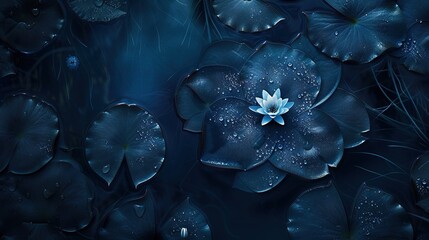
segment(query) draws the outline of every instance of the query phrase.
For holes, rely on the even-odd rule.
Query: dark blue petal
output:
[[[270,43],[264,43],[250,58],[248,62],[244,65],[240,74],[240,78],[244,85],[245,96],[247,100],[253,103],[253,105],[257,105],[255,97],[262,97],[262,90],[266,90],[272,95],[278,87],[281,91],[282,98],[289,98],[289,101],[295,102],[295,105],[291,108],[290,112],[303,112],[311,107],[320,89],[321,80],[315,63],[300,50],[293,49],[287,45]]]
[[[91,208],[92,192],[88,185],[86,177],[69,163],[57,161],[53,161],[40,170],[35,173],[27,175],[15,175],[11,173],[6,174],[0,177],[0,188],[5,191],[0,191],[0,206],[9,206],[0,212],[0,221],[6,221],[0,223],[2,227],[10,223],[13,219],[24,222],[49,223],[67,232],[73,232],[81,229],[88,225],[92,217]]]
[[[283,171],[280,170],[273,166],[269,161],[263,164],[247,171],[241,171],[236,174],[234,182],[234,187],[243,191],[260,193],[265,192],[270,190],[276,186],[285,178],[287,174]]]
[[[126,199],[118,204],[116,207],[109,212],[99,232],[99,239],[126,240],[153,239],[155,234],[155,212],[153,199],[150,193],[146,192],[145,196],[135,197],[130,199]]]
[[[429,74],[429,23],[424,23],[420,24],[416,24],[409,30],[408,35],[402,47],[399,51],[399,55],[402,57],[405,67],[410,70],[418,73],[425,74]]]
[[[411,20],[416,22],[425,21],[429,21],[429,13],[428,15],[429,9],[429,1],[423,0],[398,0],[398,3],[400,7],[403,11],[405,15],[411,19]]]
[[[154,118],[149,113],[138,106],[125,104],[118,104],[99,114],[89,129],[86,140],[86,156],[90,166],[95,172],[109,184],[113,181],[123,160],[126,159],[128,169],[135,187],[153,177],[159,170],[164,160],[165,150],[165,144],[161,129]]]
[[[201,68],[207,66],[227,66],[232,67],[239,71],[243,65],[254,51],[253,49],[248,46],[244,43],[239,43],[231,41],[220,41],[213,44],[208,48],[207,48],[199,62],[199,67]]]
[[[417,205],[419,206],[427,212],[429,212],[429,154],[425,154],[417,158],[412,167],[411,174],[412,179],[417,197]]]
[[[269,160],[276,167],[285,171],[302,177],[308,179],[315,179],[323,177],[329,173],[328,166],[336,167],[343,155],[343,140],[340,130],[334,120],[324,113],[317,110],[309,110],[309,112],[301,114],[291,121],[286,121],[284,128],[273,128],[269,130],[269,139],[278,145]]]
[[[56,0],[46,0],[42,1],[34,0],[21,1],[17,0],[10,0],[8,1],[1,1],[0,6],[1,23],[0,30],[0,39],[5,42],[14,49],[23,53],[34,53],[42,49],[54,40],[64,24],[64,14],[62,9]]]
[[[201,132],[206,112],[210,110],[210,105],[219,99],[231,96],[242,96],[242,85],[239,79],[236,70],[230,67],[222,66],[208,66],[198,70],[192,74],[182,82],[176,94],[176,106],[179,116],[185,120],[184,129],[193,132]]]
[[[15,74],[15,68],[12,62],[10,53],[8,49],[3,46],[0,45],[0,79],[7,76]]]
[[[338,88],[335,93],[325,102],[321,105],[318,108],[329,115],[336,121],[340,128],[343,136],[345,148],[351,148],[359,145],[363,143],[365,139],[361,134],[370,131],[370,123],[368,114],[364,105],[361,101],[354,96],[347,92]]]
[[[403,15],[396,1],[390,0],[369,1],[363,0],[325,0],[331,7],[338,11],[322,12],[318,11],[308,14],[308,25],[309,37],[312,43],[324,53],[333,58],[336,58],[342,61],[354,61],[360,63],[366,63],[371,61],[383,53],[387,49],[401,46],[402,42],[405,38],[406,27]]]
[[[305,192],[298,197],[289,208],[288,215],[288,224],[287,228],[292,239],[303,239],[301,240],[315,239],[322,240],[345,239],[349,230],[347,218],[341,199],[335,187],[331,183],[327,186],[323,186],[315,188]]]
[[[188,198],[177,207],[174,210],[169,216],[167,220],[163,225],[161,229],[162,239],[167,240],[189,239],[190,240],[208,240],[212,239],[211,234],[210,227],[204,213],[190,202],[189,198]],[[182,233],[186,231],[186,237],[183,237]]]
[[[38,170],[50,161],[53,156],[53,149],[59,129],[58,122],[58,118],[54,109],[48,104],[34,97],[23,94],[19,94],[7,98],[0,106],[0,147],[0,170],[3,170],[9,162],[9,170],[18,174],[25,174],[32,173]]]
[[[269,145],[265,142],[264,129],[261,125],[262,115],[257,114],[248,109],[249,105],[246,101],[232,98],[218,100],[211,108],[212,110],[206,115],[206,123],[204,131],[204,148],[201,160],[204,164],[221,168],[228,168],[244,170],[254,167],[264,162],[272,153],[274,145]]]
[[[108,22],[112,20],[116,19],[126,14],[126,10],[127,2],[126,0],[67,0],[71,8],[81,19],[92,22]]]
[[[355,199],[350,224],[352,239],[399,239],[413,239],[413,230],[407,213],[403,207],[395,201],[391,195],[378,189],[369,187],[364,183],[361,188]]]
[[[331,59],[324,54],[323,54],[315,47],[311,43],[308,38],[304,35],[300,34],[297,39],[296,39],[291,43],[291,47],[302,51],[310,58],[315,62],[321,77],[321,84],[319,93],[315,102],[315,106],[323,102],[333,94],[337,87],[340,81],[341,77],[341,64]]]
[[[283,15],[277,9],[265,2],[260,0],[213,0],[213,7],[216,15],[223,23],[231,27],[235,30],[245,32],[257,32],[269,29],[271,28],[279,22],[285,19]]]

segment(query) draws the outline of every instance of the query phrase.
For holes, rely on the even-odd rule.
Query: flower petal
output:
[[[282,90],[278,89],[274,92],[273,97],[274,95],[277,99],[281,99],[281,91]]]
[[[232,67],[238,71],[242,68],[242,66],[247,60],[254,51],[253,49],[248,46],[244,43],[239,43],[231,41],[220,41],[211,45],[207,48],[199,62],[199,68],[207,66],[223,66]]]
[[[99,238],[104,240],[115,239],[121,240],[132,239],[153,239],[155,235],[155,213],[154,202],[150,193],[146,191],[145,195],[140,197],[126,198],[117,204],[117,206],[109,211],[104,219],[99,231]]]
[[[265,2],[260,0],[245,1],[241,0],[213,0],[213,6],[215,13],[222,22],[227,25],[238,31],[249,32],[257,32],[269,29],[284,19],[284,18],[279,11]]]
[[[285,124],[283,117],[279,115],[277,115],[274,119],[278,124],[283,125]]]
[[[265,192],[270,190],[276,186],[285,178],[287,174],[283,171],[275,168],[271,163],[267,162],[263,164],[247,171],[241,171],[236,174],[234,181],[234,187],[243,191],[260,193]]]
[[[268,115],[264,116],[262,120],[261,125],[264,126],[273,120],[274,119],[270,116],[266,116]]]
[[[352,95],[345,91],[338,88],[335,93],[321,105],[318,108],[330,116],[336,121],[340,128],[344,139],[345,148],[351,148],[362,144],[366,139],[360,135],[370,130],[370,123],[368,114],[364,105],[361,101]]]
[[[383,53],[385,50],[401,46],[402,42],[405,38],[406,27],[403,15],[396,1],[386,0],[373,1],[359,0],[325,0],[331,7],[338,11],[323,12],[319,11],[308,14],[308,25],[309,37],[312,43],[324,53],[333,58],[336,58],[342,61],[354,61],[358,63],[366,63],[371,61]]]
[[[318,71],[314,62],[310,59],[301,51],[293,49],[286,45],[270,43],[264,43],[250,58],[248,62],[244,65],[239,77],[243,82],[245,93],[245,98],[250,102],[255,102],[254,97],[259,95],[261,90],[265,90],[269,92],[273,92],[279,88],[283,96],[294,102],[297,106],[291,111],[296,112],[301,112],[310,108],[318,93],[320,86],[320,79]]]
[[[310,41],[307,36],[301,34],[292,42],[291,47],[298,49],[302,51],[314,61],[319,72],[321,77],[321,82],[320,91],[315,101],[315,105],[320,104],[331,96],[337,87],[340,81],[341,77],[341,64],[333,60],[324,54],[319,51]]]
[[[254,167],[264,162],[272,154],[272,148],[264,142],[264,130],[260,123],[260,115],[256,115],[248,109],[248,103],[242,100],[231,98],[218,100],[212,107],[212,111],[207,114],[204,136],[204,148],[201,160],[204,164],[221,168],[228,168],[244,170]]]
[[[350,224],[352,239],[413,239],[413,230],[407,212],[404,208],[395,201],[392,195],[378,189],[369,187],[364,183],[361,188],[355,199]]]
[[[182,239],[181,235],[182,229],[186,229],[187,235],[186,239],[195,240],[212,240],[211,231],[206,217],[203,212],[190,202],[189,197],[186,200],[173,210],[168,219],[161,228],[162,239],[171,240]]]
[[[321,240],[341,239],[349,233],[347,216],[341,199],[334,185],[330,184],[327,186],[322,186],[314,188],[303,193],[294,201],[290,207],[287,215],[288,219],[287,229],[292,239],[314,239],[314,236]]]
[[[264,100],[261,98],[257,97],[255,98],[258,104],[262,107],[264,107]]]
[[[206,112],[209,110],[210,105],[216,101],[216,100],[230,96],[235,96],[240,97],[242,94],[242,84],[238,78],[238,74],[235,69],[229,67],[219,66],[208,66],[200,69],[193,73],[180,84],[176,93],[176,106],[179,116],[187,122],[192,122],[190,123],[185,123],[186,130],[194,132],[201,132]]]
[[[122,104],[118,104],[99,114],[89,129],[87,135],[85,144],[86,148],[86,157],[91,168],[110,185],[117,173],[124,159],[127,161],[127,166],[135,187],[153,177],[159,170],[164,160],[165,150],[165,142],[160,127],[149,113],[136,105]]]
[[[25,94],[18,94],[7,98],[0,106],[0,146],[0,170],[3,170],[9,163],[9,170],[17,174],[25,174],[32,173],[38,170],[48,163],[53,158],[55,141],[59,131],[58,118],[56,113],[52,106],[34,97],[29,96]]]
[[[277,147],[269,160],[275,166],[280,169],[307,179],[315,179],[323,177],[329,173],[328,166],[336,166],[341,159],[343,152],[343,141],[340,130],[334,120],[322,112],[316,110],[312,110],[308,113],[303,113],[291,121],[286,121],[286,127],[282,128],[275,128],[267,129],[271,144]]]

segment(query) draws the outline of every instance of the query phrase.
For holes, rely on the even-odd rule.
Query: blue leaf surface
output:
[[[328,184],[330,185],[313,188],[303,193],[293,202],[288,211],[288,221],[287,228],[290,235],[294,240],[305,240],[314,239],[315,235],[320,240],[344,239],[349,230],[346,213],[339,195],[333,184]]]
[[[283,98],[288,98],[290,101],[295,103],[294,107],[289,111],[294,112],[303,112],[311,107],[319,91],[321,83],[321,79],[315,63],[302,52],[283,44],[268,43],[264,43],[250,58],[245,64],[240,74],[240,78],[244,84],[245,98],[254,105],[257,105],[255,97],[260,97],[263,89],[272,94],[275,90],[280,89]]]
[[[272,153],[274,146],[269,145],[265,141],[264,129],[261,125],[261,121],[260,116],[254,113],[248,109],[249,105],[246,101],[233,98],[228,98],[219,100],[212,106],[211,110],[206,117],[206,123],[204,131],[204,148],[201,160],[204,164],[221,168],[227,168],[244,170],[249,169],[263,163]]]
[[[429,14],[428,16],[429,8],[429,2],[425,0],[398,0],[398,4],[403,11],[406,16],[410,18],[413,22],[428,21],[429,21]]]
[[[209,46],[205,51],[202,57],[199,62],[199,68],[207,66],[220,66],[218,65],[232,67],[239,71],[243,65],[254,51],[253,49],[248,46],[244,43],[239,43],[231,41],[219,41]]]
[[[266,162],[266,163],[251,169],[247,171],[243,171],[237,172],[235,177],[233,186],[238,189],[248,192],[262,193],[270,190],[275,187],[286,177],[287,173],[273,166],[270,162]]]
[[[416,159],[416,160],[413,164],[411,171],[411,176],[415,191],[417,199],[417,205],[423,209],[427,212],[429,212],[429,154],[424,154]]]
[[[388,49],[402,46],[402,42],[405,38],[406,29],[405,20],[401,10],[394,0],[381,0],[377,1],[355,0],[326,0],[324,1],[336,11],[317,11],[307,14],[309,37],[312,43],[324,53],[333,58],[336,58],[342,61],[353,61],[359,63],[366,63],[371,61]]]
[[[127,8],[127,0],[68,0],[68,3],[73,11],[82,19],[87,21],[94,22],[108,22],[112,20],[116,19],[126,14]]]
[[[222,66],[207,66],[196,71],[183,81],[179,87],[176,94],[176,108],[180,117],[185,120],[184,129],[193,132],[201,132],[203,126],[203,122],[206,114],[212,104],[219,99],[231,96],[242,96],[242,85],[240,81],[236,70],[230,67]]]
[[[165,150],[165,142],[160,127],[154,118],[145,110],[136,105],[122,104],[118,104],[99,114],[89,129],[86,138],[86,155],[88,163],[93,170],[110,185],[117,173],[124,159],[127,161],[127,166],[135,187],[153,177],[159,170],[164,160]]]
[[[338,88],[333,95],[325,102],[321,105],[318,108],[329,115],[336,121],[340,128],[343,136],[345,148],[350,148],[355,147],[363,143],[365,139],[361,134],[370,131],[370,122],[369,117],[364,104],[358,99],[356,97],[345,91]]]
[[[34,97],[24,94],[18,94],[6,98],[0,106],[0,146],[0,171],[5,169],[9,163],[9,170],[14,173],[21,174],[25,174],[32,173],[38,170],[46,164],[52,159],[54,152],[54,144],[59,131],[58,118],[56,113],[52,106]]]
[[[147,192],[142,196],[125,199],[109,212],[99,232],[99,238],[105,240],[111,239],[118,240],[126,240],[153,239],[155,234],[155,215],[154,202],[150,193],[151,192]]]
[[[16,175],[12,173],[5,174],[0,177],[0,187],[6,191],[0,191],[0,205],[9,207],[3,209],[0,213],[0,227],[4,227],[16,221],[42,223],[49,223],[58,228],[64,231],[73,232],[81,229],[88,225],[92,217],[91,207],[92,201],[92,190],[89,188],[86,177],[69,163],[57,161],[53,161],[35,173],[27,175]]]
[[[190,240],[208,240],[212,239],[210,227],[206,218],[203,212],[187,199],[183,202],[171,212],[168,218],[161,228],[162,239],[167,240],[189,239]]]
[[[315,102],[315,105],[318,105],[322,103],[333,94],[337,87],[340,81],[342,71],[341,64],[333,60],[322,53],[314,46],[312,45],[307,36],[301,34],[291,43],[291,47],[302,51],[310,58],[314,61],[319,72],[321,77],[321,84],[319,93]]]
[[[323,177],[329,173],[328,166],[336,167],[343,155],[343,139],[340,130],[334,120],[324,113],[317,110],[310,110],[306,113],[302,113],[292,120],[286,120],[285,128],[278,128],[275,125],[268,129],[269,142],[271,146],[276,146],[275,150],[269,160],[273,165],[282,170],[307,179],[315,179]]]
[[[0,239],[5,240],[38,240],[42,239],[47,240],[64,240],[69,239],[65,234],[56,228],[48,224],[30,223],[22,223],[22,224],[13,229],[11,229]]]
[[[16,73],[15,71],[15,67],[12,62],[11,57],[10,51],[5,47],[0,45],[0,79],[10,75],[12,75]]]
[[[21,1],[17,0],[10,0],[0,2],[0,15],[2,16],[0,20],[0,39],[5,42],[14,49],[23,53],[29,54],[37,52],[44,48],[56,38],[64,24],[64,14],[62,8],[56,0],[46,0],[42,1],[34,0]]]
[[[235,30],[245,32],[258,32],[269,29],[281,21],[285,19],[281,12],[269,4],[261,0],[213,0],[213,7],[216,15],[223,23],[231,27]]]

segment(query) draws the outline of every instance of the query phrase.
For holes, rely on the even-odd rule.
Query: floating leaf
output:
[[[40,169],[52,159],[54,152],[54,144],[59,131],[58,118],[55,111],[52,106],[34,97],[23,94],[18,94],[6,98],[0,106],[0,146],[0,171],[5,169],[9,163],[9,170],[14,173],[19,174],[25,174],[32,173]]]
[[[378,189],[368,187],[363,184],[355,199],[351,217],[348,221],[344,210],[342,202],[336,189],[331,183],[328,186],[318,187],[305,192],[296,199],[289,209],[288,216],[289,221],[288,226],[289,233],[293,239],[313,239],[315,235],[319,239],[356,239],[412,239],[413,235],[413,231],[406,211],[395,201],[391,195]]]
[[[334,120],[324,113],[317,110],[312,110],[307,113],[300,114],[293,120],[286,120],[284,129],[274,128],[275,126],[268,130],[267,134],[271,143],[268,145],[276,146],[275,150],[269,160],[273,165],[282,170],[302,177],[308,179],[315,179],[323,177],[329,173],[328,166],[335,167],[340,161],[343,154],[343,141],[340,130]]]
[[[261,95],[262,89],[270,93],[274,93],[276,89],[281,89],[281,95],[295,103],[294,107],[289,111],[298,113],[310,109],[320,89],[321,80],[315,63],[300,50],[293,49],[287,45],[270,43],[264,43],[250,58],[245,64],[240,74],[240,78],[244,85],[243,89],[245,92],[245,98],[254,105],[257,105],[255,97]]]
[[[153,177],[159,170],[164,160],[165,150],[165,144],[161,129],[154,118],[146,111],[136,105],[124,104],[118,104],[99,114],[89,129],[86,140],[86,156],[90,166],[94,171],[110,185],[116,175],[123,160],[127,160],[127,166],[135,187]]]
[[[212,239],[211,234],[210,227],[205,216],[202,211],[195,206],[190,201],[188,197],[187,199],[176,208],[174,210],[169,216],[167,220],[163,225],[161,229],[162,236],[164,240],[188,239],[191,240],[208,240]]]
[[[32,174],[26,175],[16,175],[12,173],[8,173],[0,177],[0,188],[5,190],[0,192],[0,205],[9,207],[3,209],[0,214],[1,227],[6,227],[10,224],[14,225],[14,221],[23,222],[49,223],[64,231],[73,232],[81,229],[88,225],[92,217],[91,208],[92,191],[89,189],[86,178],[81,172],[77,170],[70,164],[65,162],[56,161],[50,163],[40,170]]]
[[[356,97],[345,91],[340,89],[337,89],[334,94],[321,105],[320,104],[319,109],[323,111],[333,118],[336,121],[340,128],[343,136],[345,148],[350,148],[355,147],[363,143],[365,139],[361,134],[370,131],[370,124],[369,117],[364,104],[358,99]]]
[[[425,21],[429,21],[429,14],[428,16],[429,8],[429,2],[425,0],[398,0],[398,4],[403,11],[406,16],[412,19],[412,21],[416,22]]]
[[[218,65],[232,67],[239,71],[243,65],[254,51],[253,49],[248,46],[244,43],[239,43],[231,41],[220,41],[213,44],[208,48],[207,48],[199,62],[199,67],[201,68],[207,66],[220,66]]]
[[[221,168],[227,168],[244,170],[249,169],[263,163],[271,154],[273,150],[272,146],[264,143],[264,130],[260,123],[260,117],[252,112],[248,109],[249,105],[246,101],[232,98],[218,100],[211,108],[212,109],[206,116],[206,123],[204,133],[204,149],[201,161],[205,164]]]
[[[325,0],[335,11],[319,11],[308,13],[308,25],[309,37],[312,43],[324,53],[333,58],[336,58],[342,61],[353,61],[359,63],[366,63],[371,61],[388,49],[401,46],[405,36],[406,29],[404,17],[396,1],[388,0],[369,1],[365,0]]]
[[[38,52],[52,42],[60,31],[64,23],[64,14],[61,7],[56,0],[28,0],[24,1],[14,0],[9,0],[0,2],[0,39],[5,42],[14,49],[23,53],[29,54]]]
[[[81,19],[92,22],[108,22],[112,20],[116,19],[126,14],[126,10],[127,2],[126,0],[68,0],[69,5],[72,9]]]
[[[268,162],[266,163],[251,169],[247,171],[241,171],[236,174],[234,182],[234,187],[243,191],[260,193],[268,191],[275,187],[286,177],[287,173],[276,168],[270,163]]]
[[[146,192],[145,196],[130,199],[126,199],[118,204],[118,206],[111,210],[108,214],[99,232],[99,238],[102,239],[128,240],[137,239],[153,239],[155,232],[155,212],[153,199],[150,193]]]
[[[341,77],[341,64],[335,61],[323,54],[315,47],[314,47],[306,36],[301,34],[291,43],[291,47],[302,51],[310,58],[316,63],[316,66],[321,77],[321,84],[319,93],[315,102],[315,105],[318,105],[322,103],[332,95],[336,89],[340,81]]]
[[[213,7],[216,15],[223,23],[238,31],[247,32],[258,32],[269,29],[281,21],[285,19],[277,9],[265,2],[260,0],[213,0]]]
[[[417,198],[417,205],[423,209],[427,212],[429,212],[429,154],[424,154],[416,159],[412,167],[411,174],[412,179],[414,186]]]
[[[211,105],[212,104],[219,99],[231,96],[241,96],[243,91],[241,90],[242,86],[239,80],[237,71],[231,67],[221,66],[208,66],[197,70],[182,82],[176,94],[176,106],[179,116],[185,120],[184,129],[193,132],[201,132],[205,116]]]

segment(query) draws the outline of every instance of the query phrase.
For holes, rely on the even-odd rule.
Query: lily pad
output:
[[[247,171],[243,171],[237,172],[234,182],[234,187],[243,191],[249,192],[262,193],[270,190],[275,187],[286,177],[287,173],[273,166],[271,163],[267,162],[267,163],[261,165]]]
[[[130,198],[122,201],[114,208],[109,212],[99,232],[99,239],[114,239],[123,240],[153,239],[155,234],[155,212],[153,199],[150,193],[146,192],[144,196]]]
[[[68,2],[73,11],[82,19],[91,22],[108,22],[112,20],[116,19],[126,14],[127,0],[68,0]]]
[[[10,230],[0,239],[5,240],[37,240],[41,239],[48,240],[64,240],[69,239],[63,232],[52,226],[48,224],[28,223],[23,223],[19,226],[18,226],[12,230]]]
[[[162,239],[167,240],[185,239],[194,240],[208,240],[212,239],[211,234],[210,227],[206,218],[203,212],[190,202],[189,198],[188,198],[178,206],[169,216],[167,221],[163,225],[161,229]]]
[[[429,14],[428,16],[429,8],[429,2],[425,0],[398,0],[398,4],[403,11],[406,16],[410,18],[414,21],[416,22],[425,21],[429,21]]]
[[[0,205],[9,207],[3,209],[0,214],[1,227],[6,227],[10,224],[14,225],[14,221],[23,222],[48,223],[66,232],[74,232],[83,228],[88,225],[92,217],[91,207],[92,201],[92,192],[84,175],[70,164],[65,162],[56,161],[50,163],[40,170],[35,173],[27,175],[16,175],[12,173],[3,174],[0,178],[0,188],[4,190],[0,192]]]
[[[201,160],[204,164],[221,168],[245,170],[249,169],[261,164],[266,161],[273,151],[274,147],[265,143],[265,135],[264,130],[260,123],[260,117],[249,110],[249,104],[245,101],[233,98],[228,98],[219,100],[211,106],[211,110],[206,117],[206,123],[204,131],[204,148]]]
[[[231,96],[239,96],[243,95],[242,86],[236,70],[230,67],[222,66],[207,66],[196,71],[183,81],[179,87],[176,94],[176,105],[177,111],[180,117],[185,120],[184,129],[193,132],[201,132],[203,126],[203,122],[206,114],[212,104],[219,99]]]
[[[89,128],[86,139],[86,154],[87,160],[91,168],[103,179],[110,185],[117,173],[124,159],[126,160],[128,169],[135,187],[152,178],[159,170],[164,160],[165,150],[165,143],[161,129],[157,122],[147,111],[136,105],[122,103],[114,106],[99,114],[96,119]]]
[[[239,71],[243,65],[254,51],[253,49],[248,46],[244,43],[239,43],[231,41],[220,41],[213,44],[207,48],[199,62],[199,67],[201,68],[207,66],[225,66],[232,67]]]
[[[368,113],[367,113],[365,105],[358,99],[356,97],[345,91],[340,89],[337,89],[334,94],[321,105],[318,108],[326,113],[336,121],[341,130],[343,136],[344,142],[344,148],[350,148],[355,147],[363,143],[366,139],[361,134],[370,131],[370,122]]]
[[[416,24],[409,30],[408,35],[402,47],[399,51],[399,55],[403,58],[403,63],[408,70],[416,72],[421,74],[425,74],[429,75],[429,23],[422,23],[420,24]]]
[[[391,195],[378,189],[369,187],[364,183],[356,196],[351,216],[348,221],[341,199],[335,187],[331,183],[327,186],[318,187],[305,192],[296,199],[289,209],[288,216],[289,221],[288,226],[288,230],[292,239],[313,239],[315,235],[320,239],[383,239],[413,239],[413,230],[407,213],[402,206],[397,203]]]
[[[216,15],[226,25],[231,27],[235,30],[245,32],[260,32],[271,28],[277,24],[285,18],[279,10],[267,3],[261,0],[213,0],[213,7]]]
[[[424,154],[416,159],[412,167],[411,174],[412,180],[414,187],[417,199],[417,205],[423,209],[427,212],[429,212],[429,154]]]
[[[245,92],[245,99],[254,105],[258,105],[254,97],[261,95],[262,89],[270,93],[274,93],[279,88],[283,98],[288,98],[290,101],[295,103],[293,108],[290,109],[290,112],[301,113],[311,108],[316,98],[320,88],[321,80],[316,64],[301,51],[282,44],[268,43],[264,43],[249,59],[244,65],[240,74],[240,78],[244,85],[243,89]]]
[[[11,60],[11,58],[10,51],[5,47],[0,45],[0,79],[10,75],[12,75],[16,74],[15,69],[15,67]]]
[[[306,36],[301,34],[291,43],[291,47],[302,51],[310,58],[316,63],[316,66],[321,77],[321,83],[320,90],[314,105],[316,106],[322,103],[332,95],[336,89],[340,81],[342,71],[341,64],[333,60],[322,53],[314,46],[312,44]]]
[[[23,1],[15,0],[10,0],[0,2],[0,39],[8,44],[12,48],[23,53],[29,54],[37,52],[45,47],[54,40],[64,25],[64,16],[63,9],[56,0],[46,0],[42,1],[38,0],[27,0]]]
[[[371,61],[380,55],[388,49],[393,48],[400,47],[405,38],[406,30],[405,19],[400,8],[395,1],[389,0],[369,1],[363,0],[326,0],[324,1],[334,9],[331,11],[317,11],[307,14],[309,38],[313,44],[330,57],[338,59],[342,61],[351,61],[363,64]]]
[[[37,98],[24,94],[18,94],[6,98],[0,106],[0,146],[0,171],[5,169],[9,164],[9,171],[18,174],[27,174],[35,172],[44,166],[53,158],[55,141],[59,131],[58,118],[56,112],[53,107]]]

